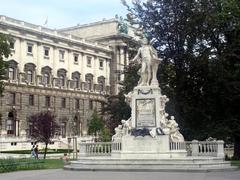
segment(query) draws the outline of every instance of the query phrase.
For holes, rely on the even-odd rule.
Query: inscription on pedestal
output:
[[[150,98],[148,99],[136,99],[136,128],[140,128],[147,127],[145,128],[152,127],[156,127],[156,122],[155,99],[150,99]]]

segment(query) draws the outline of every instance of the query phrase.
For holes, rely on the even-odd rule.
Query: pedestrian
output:
[[[64,165],[69,164],[69,159],[66,152],[65,154],[64,152],[64,156],[62,157],[63,163],[66,164]]]
[[[39,153],[38,145],[36,145],[34,149],[35,157],[35,159],[39,159],[38,155]]]
[[[31,157],[34,158],[36,157],[35,150],[34,151],[35,147],[35,145],[34,143],[31,149]]]

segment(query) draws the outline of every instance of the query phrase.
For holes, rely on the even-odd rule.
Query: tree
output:
[[[119,91],[121,92],[117,95],[113,96],[107,96],[107,101],[105,102],[101,111],[102,111],[102,115],[105,116],[106,120],[106,124],[110,131],[110,134],[114,135],[114,128],[121,124],[121,120],[125,119],[126,121],[131,115],[131,109],[127,103],[126,104],[125,99],[124,93],[123,91]]]
[[[47,147],[48,145],[57,133],[59,132],[60,128],[56,121],[56,117],[55,116],[52,112],[48,111],[44,111],[46,112],[41,112],[34,114],[29,117],[28,121],[30,125],[30,136],[38,142],[42,142],[45,143],[44,160],[46,157],[47,151]]]
[[[95,110],[94,111],[91,117],[88,127],[88,134],[94,134],[96,137],[97,133],[98,131],[99,133],[103,130],[104,126],[104,123],[102,119]]]
[[[234,140],[235,147],[235,157],[240,158],[240,114],[238,110],[240,97],[240,35],[240,2],[236,0],[178,0],[174,1],[164,0],[135,1],[130,5],[123,1],[130,12],[128,16],[130,22],[137,25],[147,36],[159,53],[163,60],[159,67],[159,71],[158,76],[162,90],[169,98],[174,112],[186,138],[191,139],[196,138],[202,140],[210,136]]]
[[[4,61],[5,58],[8,58],[11,53],[10,48],[9,42],[10,38],[9,38],[5,35],[0,33],[0,95],[2,95],[4,88],[4,84],[3,80],[7,79],[6,74],[7,74],[6,72],[7,66],[7,62]]]

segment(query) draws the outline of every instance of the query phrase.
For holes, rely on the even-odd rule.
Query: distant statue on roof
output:
[[[115,17],[118,21],[117,29],[119,33],[128,34],[128,26],[126,22],[124,20],[122,16],[118,17],[117,14]]]
[[[158,85],[158,82],[156,77],[157,75],[158,66],[161,60],[157,55],[157,51],[149,44],[147,39],[145,37],[142,42],[142,47],[139,48],[137,53],[135,57],[130,61],[135,62],[141,63],[141,69],[139,70],[140,78],[139,83],[138,81],[138,86],[143,86]]]

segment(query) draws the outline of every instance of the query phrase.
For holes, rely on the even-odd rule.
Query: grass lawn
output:
[[[74,151],[71,149],[72,150],[64,149],[56,149],[58,150],[52,149],[48,149],[47,154],[63,153],[68,153]],[[17,150],[13,151],[2,151],[1,153],[17,154],[31,154],[31,150]],[[44,153],[44,149],[41,149],[39,150],[41,155],[42,154]]]
[[[238,166],[236,167],[240,168],[240,160],[232,160],[231,163],[233,166]]]
[[[44,160],[44,169],[54,169],[63,168],[64,165],[63,160],[59,159],[48,159]]]
[[[63,168],[64,164],[63,160],[61,159],[41,159],[37,160],[33,159],[14,159],[8,158],[10,159],[0,159],[0,173],[10,172],[15,171],[24,170],[28,170],[47,169],[56,169]]]

